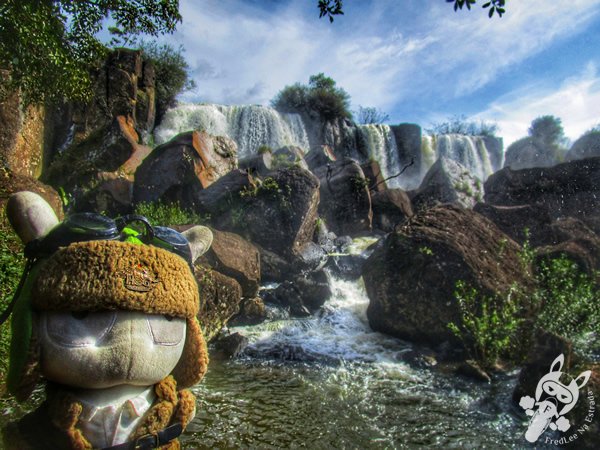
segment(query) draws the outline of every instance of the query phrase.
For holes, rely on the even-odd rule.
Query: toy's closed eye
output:
[[[66,347],[81,347],[99,345],[114,326],[117,315],[116,311],[109,311],[105,312],[97,312],[90,314],[87,312],[46,312],[43,316],[43,324],[46,328],[49,338],[57,344]]]
[[[176,318],[166,315],[148,315],[147,320],[150,334],[155,344],[165,346],[176,346],[185,338],[186,322],[184,318]]]
[[[89,314],[89,312],[87,311],[72,311],[71,313],[72,317],[76,319],[81,320],[85,319]]]

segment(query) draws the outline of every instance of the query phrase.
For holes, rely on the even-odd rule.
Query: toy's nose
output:
[[[39,332],[41,352],[42,373],[49,379],[63,384],[85,388],[104,388],[121,384],[150,385],[160,381],[173,370],[181,355],[185,341],[186,323],[184,319],[126,311],[109,311],[85,314],[62,312],[45,312],[40,314]]]

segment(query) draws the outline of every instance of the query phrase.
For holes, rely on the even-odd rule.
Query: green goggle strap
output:
[[[10,362],[7,380],[7,388],[11,394],[16,395],[23,375],[23,371],[29,354],[32,334],[32,316],[31,293],[32,287],[41,266],[40,261],[32,262],[31,267],[22,286],[15,303],[11,321],[11,327],[12,335],[10,347]]]

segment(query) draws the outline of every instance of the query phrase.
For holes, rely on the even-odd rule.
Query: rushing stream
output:
[[[489,384],[478,383],[427,367],[427,360],[419,358],[410,345],[370,330],[366,318],[367,296],[361,283],[332,279],[333,295],[319,315],[308,319],[279,321],[232,329],[248,336],[251,342],[245,356],[229,362],[212,364],[204,382],[194,390],[200,400],[198,414],[182,440],[185,448],[298,448],[323,449],[336,448],[379,449],[424,447],[429,448],[525,448],[523,420],[510,410],[509,397],[515,382],[515,375],[506,376]]]

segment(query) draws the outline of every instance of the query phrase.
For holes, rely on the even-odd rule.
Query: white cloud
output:
[[[227,103],[267,103],[283,86],[298,82],[306,83],[311,74],[325,72],[350,94],[354,105],[375,106],[390,113],[395,120],[394,110],[408,101],[435,115],[438,100],[448,102],[479,89],[530,56],[550,46],[559,39],[584,29],[600,11],[598,0],[532,0],[510,3],[504,17],[490,20],[483,11],[453,13],[451,5],[439,0],[418,0],[412,1],[380,0],[368,2],[350,1],[344,3],[346,13],[332,24],[317,18],[316,0],[257,2],[234,0],[225,2],[214,0],[195,1],[182,0],[183,22],[175,36],[187,48],[186,56],[197,78],[198,91],[186,95],[183,99]]]
[[[516,140],[527,135],[527,131],[533,119],[543,115],[553,115],[561,118],[566,136],[573,142],[586,131],[600,123],[600,76],[594,63],[590,62],[581,73],[565,80],[557,88],[547,87],[527,86],[509,94],[494,102],[485,110],[474,116],[479,119],[496,121],[500,127],[499,134],[504,137],[505,148]]]

